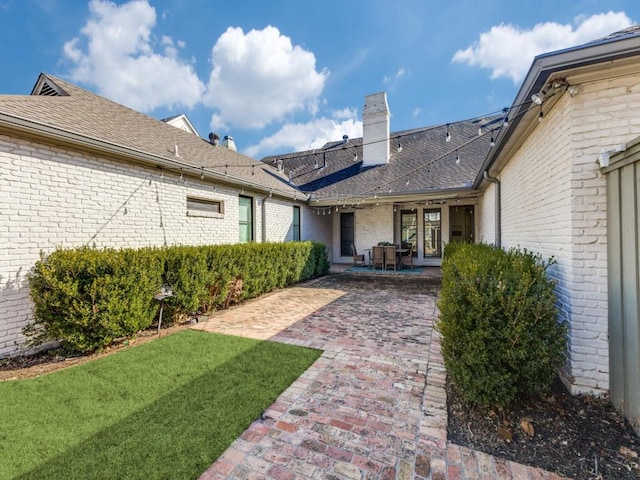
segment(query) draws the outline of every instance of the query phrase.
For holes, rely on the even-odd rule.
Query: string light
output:
[[[202,180],[204,180],[205,177],[204,172],[204,167],[201,167],[201,171],[200,178]]]
[[[483,125],[478,125],[478,138],[491,133],[490,147],[493,147],[496,142],[496,138],[493,132],[500,131],[502,127],[508,127],[509,121],[526,114],[528,110],[519,111],[509,120],[509,110],[523,106],[532,105],[531,100],[517,105],[513,105],[509,108],[506,108],[480,116],[455,122],[460,123],[471,122],[475,123],[481,119],[494,116],[496,118]],[[429,166],[450,154],[451,150],[449,150],[410,171],[365,191],[358,195],[367,195],[368,192],[372,192],[388,186],[388,193],[393,193],[393,183],[416,172],[424,167],[428,167],[427,174],[431,173]],[[461,161],[458,149],[467,145],[475,141],[477,137],[475,137],[465,141],[455,149],[456,154],[455,161],[458,166]],[[502,112],[502,122],[499,127],[491,129],[485,128],[501,119],[498,115]],[[450,142],[450,128],[451,124],[447,123],[445,126],[447,134],[445,140]],[[388,142],[389,138],[375,141],[366,144],[371,144],[383,142]],[[424,130],[434,130],[438,128],[443,128],[441,124]],[[400,140],[401,136],[398,136],[398,152],[402,147]],[[355,161],[359,160],[357,151],[352,159]],[[541,110],[538,121],[544,116]],[[410,180],[406,180],[405,185],[410,185]],[[446,203],[446,199],[442,202]]]
[[[446,126],[446,135],[445,140],[446,142],[450,142],[451,140],[451,136],[449,130],[449,123],[447,123]]]
[[[356,151],[354,154],[353,161],[356,162],[358,161],[358,155]]]

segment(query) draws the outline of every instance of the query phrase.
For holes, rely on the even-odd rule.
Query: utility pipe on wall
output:
[[[489,182],[495,185],[495,243],[498,248],[501,248],[501,186],[500,181],[496,178],[490,176],[488,171],[484,170],[484,179]]]

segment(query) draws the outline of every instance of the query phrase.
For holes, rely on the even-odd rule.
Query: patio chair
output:
[[[393,246],[384,246],[384,267],[385,271],[391,265],[395,271],[398,264],[396,251],[396,247],[392,245]]]
[[[351,245],[351,246],[353,257],[354,266],[364,266],[366,265],[365,256],[362,254],[358,255],[356,248],[354,244]]]
[[[385,266],[384,261],[384,250],[382,246],[372,246],[372,268],[375,269],[378,265],[383,270]]]
[[[415,248],[415,244],[411,244],[409,252],[406,254],[401,256],[401,267],[407,266],[411,268],[412,270],[414,269],[413,262],[413,252]]]

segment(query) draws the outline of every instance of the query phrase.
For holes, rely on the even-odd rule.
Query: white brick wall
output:
[[[87,245],[93,247],[137,247],[155,245],[237,243],[239,237],[238,214],[238,191],[221,185],[214,185],[189,176],[183,183],[176,174],[127,164],[0,135],[0,232],[2,248],[0,252],[0,356],[13,352],[22,341],[21,329],[31,318],[31,306],[25,276],[39,257],[40,251],[49,252],[59,246],[72,247]],[[290,239],[292,208],[287,202],[267,199],[267,240],[274,241]],[[222,218],[186,216],[186,195],[224,201],[224,214]],[[244,195],[255,197],[255,241],[262,240],[262,194],[248,191]]]
[[[476,212],[476,217],[477,223],[476,227],[478,230],[477,237],[479,242],[487,244],[495,244],[496,240],[495,229],[495,192],[496,186],[491,184],[480,198],[478,208]]]
[[[328,257],[330,262],[334,262],[334,251],[340,252],[338,246],[338,250],[334,250],[332,238],[332,225],[337,216],[336,212],[332,210],[331,214],[317,215],[312,208],[308,208],[305,204],[301,204],[301,238],[304,240],[311,240],[321,242],[325,244],[327,248]]]
[[[629,76],[584,85],[582,93],[573,98],[565,94],[537,127],[499,175],[502,185],[502,242],[505,247],[517,246],[541,253],[545,258],[554,257],[557,262],[550,273],[557,282],[562,317],[570,322],[569,345],[569,359],[566,372],[574,393],[606,391],[609,387],[608,343],[606,189],[605,177],[600,174],[596,159],[602,149],[630,141],[640,134],[640,82],[637,77]],[[494,190],[492,186],[486,191],[482,200],[481,238],[494,239],[492,215]]]

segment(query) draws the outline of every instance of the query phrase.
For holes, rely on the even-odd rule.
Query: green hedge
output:
[[[563,361],[566,344],[566,325],[559,322],[554,289],[555,283],[547,278],[547,269],[552,262],[544,262],[539,255],[517,249],[507,251],[484,244],[451,243],[446,246],[443,262],[443,284],[439,302],[440,316],[437,326],[442,335],[442,351],[447,371],[455,386],[467,401],[487,407],[504,407],[521,397],[546,391]]]
[[[124,249],[59,249],[48,255],[42,255],[29,276],[31,293],[34,304],[34,322],[25,327],[24,332],[29,338],[29,346],[36,346],[50,340],[59,340],[64,347],[73,352],[86,353],[105,347],[118,339],[130,337],[140,331],[149,328],[158,316],[159,304],[152,298],[164,283],[172,287],[175,296],[165,301],[166,309],[163,317],[176,319],[195,312],[206,313],[224,306],[230,299],[229,288],[239,285],[233,302],[251,298],[278,288],[328,273],[329,267],[325,245],[315,242],[288,242],[211,246],[181,246],[162,248]]]

